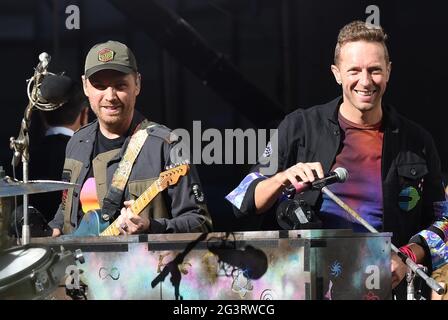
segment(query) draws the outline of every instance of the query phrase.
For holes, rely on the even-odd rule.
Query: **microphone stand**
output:
[[[423,279],[429,287],[440,295],[445,294],[445,288],[438,284],[434,279],[429,276],[423,271],[424,267],[419,266],[411,259],[406,255],[399,250],[395,245],[391,243],[391,248],[402,260],[412,271]],[[355,211],[351,208],[332,192],[325,186],[320,189],[343,209],[346,211],[364,226],[368,230],[373,233],[378,233],[378,231],[374,228]]]
[[[24,117],[21,123],[21,127],[18,138],[16,139],[13,137],[10,138],[10,147],[13,151],[12,166],[17,166],[21,158],[22,163],[23,179],[23,184],[28,182],[29,154],[29,135],[28,133],[32,110],[34,105],[30,102],[25,111]],[[28,219],[28,194],[23,194],[23,219],[22,234],[22,245],[29,244],[30,240],[30,231]]]
[[[421,293],[420,282],[418,282],[419,285],[417,290],[415,289],[416,283],[417,278],[415,273],[413,273],[409,268],[406,274],[407,288],[406,293],[407,291],[407,300],[426,300],[422,295]],[[427,273],[427,268],[423,266],[423,272]]]
[[[29,167],[29,128],[31,120],[31,115],[34,107],[39,104],[39,86],[42,78],[46,71],[50,58],[49,54],[43,53],[39,57],[40,62],[38,65],[32,78],[28,80],[27,92],[29,101],[24,113],[24,117],[21,123],[21,128],[17,139],[13,137],[10,138],[10,147],[13,151],[12,166],[16,167],[21,159],[22,163],[23,183],[28,183]],[[30,243],[30,228],[28,218],[28,194],[23,194],[23,214],[22,237],[21,245],[26,245]],[[28,91],[32,82],[34,82],[31,92]]]

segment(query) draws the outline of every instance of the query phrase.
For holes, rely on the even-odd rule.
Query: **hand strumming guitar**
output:
[[[132,212],[130,207],[134,202],[134,200],[130,200],[123,203],[125,207],[121,209],[121,214],[117,219],[117,223],[119,227],[120,234],[135,234],[142,233],[146,232],[149,228],[150,222],[148,218],[137,215]]]

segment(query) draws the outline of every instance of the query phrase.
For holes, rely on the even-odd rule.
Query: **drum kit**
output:
[[[0,299],[46,299],[58,286],[67,274],[67,270],[76,266],[76,262],[83,263],[84,259],[80,250],[77,250],[73,253],[66,250],[61,246],[60,252],[46,246],[27,244],[8,248],[10,242],[7,229],[9,217],[12,212],[12,206],[7,204],[6,200],[15,196],[54,191],[59,191],[74,187],[76,184],[64,182],[44,180],[40,180],[24,182],[14,180],[8,177],[4,177],[0,179]]]
[[[77,262],[83,263],[84,259],[80,250],[73,252],[67,251],[61,246],[59,250],[44,246],[30,244],[30,227],[28,219],[28,214],[30,207],[28,203],[28,195],[38,193],[57,191],[73,188],[76,184],[65,182],[44,180],[28,181],[29,148],[29,133],[32,111],[36,109],[43,111],[51,111],[60,107],[64,103],[60,101],[50,101],[43,97],[42,86],[46,77],[55,75],[47,70],[51,59],[49,54],[44,52],[39,55],[39,63],[34,69],[34,74],[27,82],[27,94],[29,102],[24,112],[24,116],[21,122],[18,138],[10,137],[10,147],[13,151],[12,166],[16,168],[21,161],[23,182],[6,177],[3,170],[0,166],[0,299],[45,299],[59,284],[66,274],[71,277],[72,273],[66,271],[75,270]],[[9,220],[13,212],[17,213],[18,209],[13,207],[11,199],[16,196],[23,196],[23,221],[21,242],[17,231],[17,242],[15,247],[8,235]],[[73,286],[66,281],[66,289]],[[17,223],[16,218],[13,223]]]

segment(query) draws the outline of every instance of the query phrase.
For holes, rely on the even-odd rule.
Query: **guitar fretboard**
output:
[[[158,179],[136,199],[130,208],[135,215],[139,215],[143,210],[152,200],[158,193],[164,190],[161,186]],[[118,226],[117,220],[116,220],[108,226],[99,236],[118,236],[120,233]]]

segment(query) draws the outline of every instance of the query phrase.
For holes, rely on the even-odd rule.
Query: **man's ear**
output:
[[[136,94],[137,96],[140,92],[141,88],[141,74],[137,72],[136,75]]]
[[[341,75],[339,69],[336,65],[331,65],[331,70],[335,78],[336,82],[340,85],[342,84]]]
[[[87,108],[83,108],[80,115],[81,115],[80,122],[81,126],[82,126],[86,125],[89,121],[88,117],[89,113],[89,108],[85,107]]]
[[[389,81],[392,67],[392,62],[389,62],[388,66],[387,67],[387,75],[386,82],[387,82]]]
[[[88,98],[87,87],[87,78],[86,80],[85,75],[82,75],[81,77],[83,86],[83,90],[86,97],[87,96]]]

